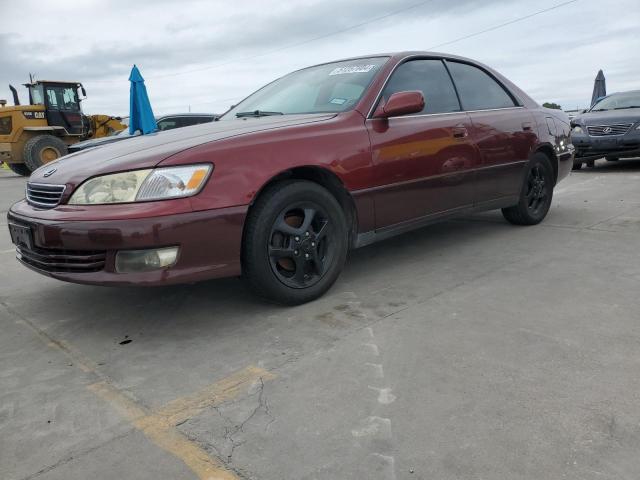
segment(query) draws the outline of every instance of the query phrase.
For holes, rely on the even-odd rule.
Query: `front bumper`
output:
[[[576,160],[585,157],[614,155],[619,157],[630,156],[637,156],[640,149],[640,130],[633,129],[624,135],[598,136],[591,136],[585,133],[579,134],[572,133],[571,140],[576,149]]]
[[[52,210],[46,211],[46,219],[36,217],[43,213],[22,201],[14,205],[8,213],[8,223],[28,227],[32,235],[31,245],[23,244],[17,247],[17,257],[25,266],[42,274],[61,280],[77,283],[101,285],[137,285],[144,286],[189,283],[214,278],[236,276],[241,273],[240,261],[242,230],[247,208],[244,206],[143,218],[92,220],[55,219]],[[141,273],[118,273],[115,269],[115,254],[121,250],[136,250],[177,246],[181,249],[175,264],[169,267]]]

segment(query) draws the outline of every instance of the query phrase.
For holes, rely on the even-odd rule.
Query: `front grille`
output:
[[[22,245],[16,247],[17,256],[19,260],[35,268],[49,272],[79,273],[96,272],[104,269],[106,258],[106,251],[86,251],[64,250],[42,249],[40,248],[28,249]]]
[[[627,124],[613,124],[609,125],[587,126],[587,128],[589,135],[594,136],[625,135],[628,132],[632,125],[631,123]]]
[[[26,196],[28,203],[36,207],[46,209],[50,209],[55,207],[59,204],[66,187],[63,185],[41,184],[28,182],[26,189]]]

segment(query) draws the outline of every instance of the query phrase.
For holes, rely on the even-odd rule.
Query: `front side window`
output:
[[[435,59],[414,60],[403,63],[396,69],[384,89],[382,97],[386,102],[393,93],[405,91],[422,91],[425,101],[425,106],[420,113],[427,114],[444,113],[460,111],[460,105],[452,82],[442,61]]]
[[[51,109],[70,111],[80,111],[76,90],[72,87],[66,87],[54,85],[48,85],[45,89],[48,105]]]
[[[356,105],[383,64],[387,61],[389,57],[373,57],[332,63],[310,67],[294,72],[275,81],[259,90],[226,113],[220,120],[223,121],[234,120],[239,116],[244,116],[248,113],[259,111],[274,114],[335,113],[350,110]]]
[[[477,67],[463,63],[448,61],[447,64],[457,88],[463,108],[466,110],[477,110],[507,108],[515,106],[513,99],[498,82],[485,72]]]

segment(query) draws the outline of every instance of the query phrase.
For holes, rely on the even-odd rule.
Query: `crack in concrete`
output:
[[[222,405],[212,405],[211,407],[224,422],[224,433],[222,437],[224,444],[223,446],[216,445],[214,438],[208,439],[199,438],[194,435],[187,435],[191,440],[198,443],[206,450],[214,452],[216,456],[222,460],[227,468],[231,470],[241,478],[246,479],[254,478],[254,474],[233,464],[233,457],[237,448],[246,443],[246,440],[238,440],[237,436],[245,431],[245,427],[261,410],[269,419],[268,423],[264,427],[266,431],[272,423],[276,421],[275,417],[271,412],[264,390],[265,385],[263,377],[259,377],[258,391],[251,396],[257,396],[257,404],[247,416],[239,422],[224,414],[221,409]],[[226,405],[237,403],[236,401],[226,403]]]
[[[45,467],[34,473],[22,478],[21,480],[32,480],[61,466],[86,456],[113,442],[124,438],[135,431],[134,427],[99,444],[71,454],[58,460],[58,461]]]

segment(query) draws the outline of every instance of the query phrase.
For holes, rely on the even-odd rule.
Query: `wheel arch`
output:
[[[346,216],[347,223],[349,227],[349,244],[350,248],[354,246],[358,231],[358,220],[357,211],[354,199],[338,175],[326,168],[315,165],[305,165],[290,168],[279,173],[273,176],[260,187],[250,202],[248,212],[252,208],[257,200],[264,191],[271,186],[283,180],[304,180],[313,182],[327,189],[336,199],[341,206]]]
[[[558,159],[553,148],[551,144],[544,143],[540,145],[532,152],[532,156],[537,153],[541,153],[548,157],[553,169],[554,175],[554,185],[557,184],[559,170]]]

